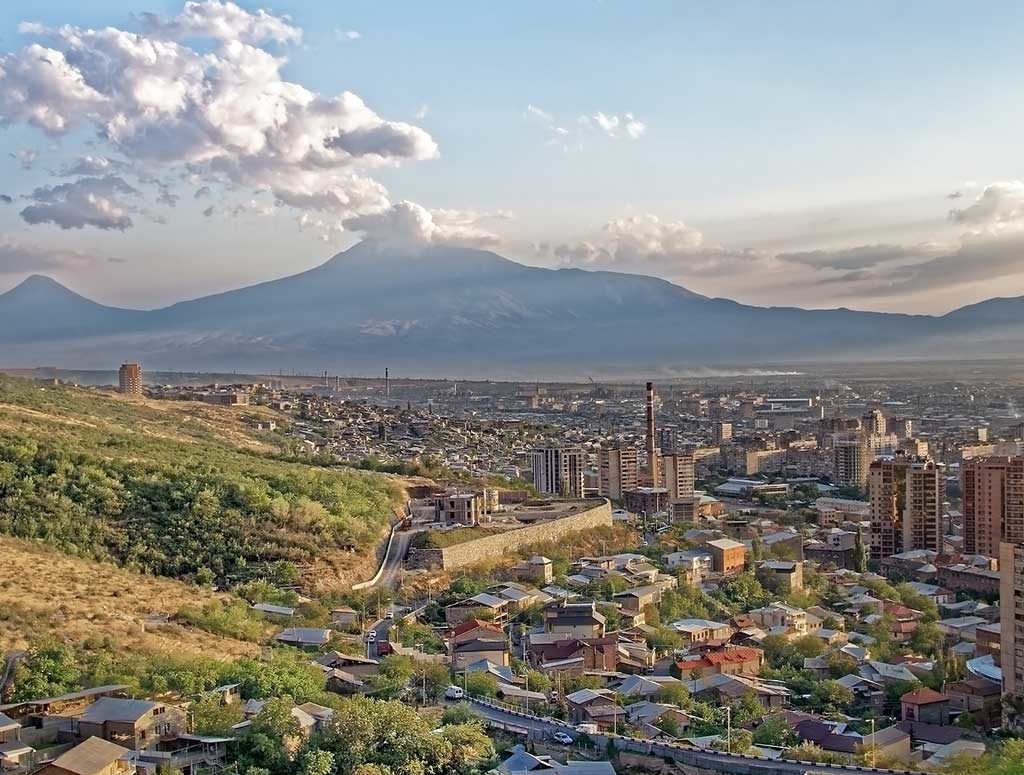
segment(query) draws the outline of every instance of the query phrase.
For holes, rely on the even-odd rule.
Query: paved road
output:
[[[866,775],[870,773],[899,773],[903,775],[916,775],[908,771],[885,770],[851,765],[833,765],[773,759],[713,751],[700,751],[684,746],[665,745],[654,742],[619,736],[617,740],[618,748],[680,759],[699,758],[699,762],[683,762],[706,769],[714,769],[723,773],[763,773],[767,775],[804,775],[809,772],[831,775]],[[568,731],[564,723],[542,717],[524,715],[483,704],[477,701],[471,701],[471,709],[485,720],[507,727],[516,727],[536,735],[547,735],[555,731]]]
[[[399,581],[405,558],[416,530],[396,530],[383,564],[383,571],[375,586],[381,586],[387,588],[393,588]]]

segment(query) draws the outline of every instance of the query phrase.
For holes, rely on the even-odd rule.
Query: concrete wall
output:
[[[606,499],[594,499],[592,507],[571,515],[534,524],[499,534],[468,541],[438,550],[418,550],[415,557],[410,557],[410,565],[421,567],[431,564],[448,569],[461,567],[496,558],[530,545],[547,541],[552,541],[583,530],[612,525],[613,521],[610,502]]]

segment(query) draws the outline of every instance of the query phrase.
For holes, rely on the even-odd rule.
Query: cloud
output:
[[[1009,229],[1016,230],[1024,227],[1024,181],[994,182],[985,187],[972,204],[964,208],[951,210],[949,214],[950,220],[954,223],[966,226],[975,232],[985,231],[993,233]]]
[[[127,169],[128,165],[122,162],[103,156],[83,155],[73,162],[62,165],[59,174],[64,177],[81,176],[93,176],[104,175]]]
[[[200,199],[207,196],[211,195],[211,190],[209,186],[203,185],[195,191],[194,195],[194,199]]]
[[[417,120],[422,120],[426,118],[428,114],[429,108],[427,104],[422,104],[416,111],[414,114],[414,118]]]
[[[350,29],[348,30],[335,30],[335,37],[341,41],[355,41],[361,39],[362,37],[361,33],[356,30]]]
[[[704,236],[701,231],[677,220],[664,220],[653,214],[644,214],[612,220],[606,223],[596,239],[556,244],[543,243],[538,246],[538,253],[552,257],[562,264],[581,265],[597,268],[652,272],[664,276],[715,275],[751,267],[768,259],[766,254],[748,249],[733,249],[705,244]]]
[[[626,113],[621,117],[614,114],[607,114],[600,111],[589,117],[585,116],[581,117],[581,123],[587,125],[591,121],[611,138],[618,138],[623,137],[633,140],[639,139],[646,133],[647,127],[645,123],[635,118],[632,113]]]
[[[170,18],[142,16],[142,34],[113,28],[90,29],[68,25],[53,29],[32,26],[32,32],[45,34],[46,46],[34,43],[17,52],[0,55],[0,125],[27,123],[57,138],[80,126],[92,129],[109,149],[134,169],[151,171],[147,180],[154,181],[158,170],[186,173],[196,186],[269,191],[277,203],[339,221],[359,215],[385,211],[391,204],[386,188],[369,175],[374,168],[437,157],[439,149],[429,134],[417,126],[380,117],[355,93],[322,96],[280,75],[285,60],[255,45],[261,42],[293,43],[300,35],[288,19],[260,11],[251,13],[230,2],[187,2],[182,13]],[[175,197],[166,184],[155,183],[161,202],[170,204]],[[214,43],[193,48],[182,40],[204,38]]]
[[[203,215],[208,218],[214,214],[215,210],[214,206],[211,205],[202,211]]]
[[[4,194],[0,194],[0,203],[9,204],[13,203],[13,199],[10,195]]]
[[[205,38],[226,41],[236,40],[248,44],[257,44],[270,41],[281,43],[299,43],[302,39],[302,31],[291,24],[289,17],[274,15],[262,9],[252,13],[231,2],[223,0],[202,0],[193,2],[186,2],[181,13],[169,19],[150,13],[141,14],[143,31],[150,35],[176,39],[191,38]]]
[[[90,226],[105,230],[125,230],[132,227],[133,222],[128,213],[130,208],[121,201],[120,197],[139,193],[119,176],[106,176],[101,178],[93,177],[53,186],[43,186],[35,189],[28,197],[36,202],[23,209],[19,215],[29,224],[53,223],[63,229],[77,229]]]
[[[527,104],[522,118],[543,127],[548,134],[547,144],[559,146],[566,151],[583,151],[585,138],[598,132],[609,138],[636,140],[642,137],[647,131],[647,125],[638,119],[631,113],[626,113],[621,116],[600,111],[592,115],[582,115],[577,118],[575,128],[570,129],[567,124],[559,121],[555,115],[533,104]]]
[[[82,252],[42,247],[19,242],[6,235],[0,234],[0,275],[13,275],[81,268],[93,265],[99,260],[96,256]]]
[[[9,153],[10,157],[18,161],[21,169],[27,171],[32,169],[39,155],[38,150],[34,148],[21,148],[15,152]]]
[[[797,264],[820,270],[828,269],[858,271],[905,260],[926,258],[937,254],[948,248],[932,243],[925,243],[917,245],[902,245],[884,244],[855,246],[836,249],[825,249],[809,251],[779,253],[775,256],[780,261]]]
[[[392,247],[413,248],[439,244],[479,247],[493,246],[500,241],[496,235],[483,227],[482,222],[495,218],[509,218],[507,213],[482,213],[445,209],[429,210],[413,202],[400,201],[381,213],[355,217],[344,222],[345,228],[362,233],[367,240]]]

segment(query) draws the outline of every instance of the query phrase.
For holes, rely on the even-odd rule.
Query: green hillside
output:
[[[232,583],[265,573],[270,567],[310,569],[320,563],[353,565],[370,553],[386,527],[391,509],[400,496],[399,487],[383,476],[276,460],[284,447],[284,437],[251,433],[245,419],[269,413],[260,407],[218,408],[192,402],[155,401],[91,390],[49,385],[0,376],[0,532],[22,538],[40,539],[74,556],[109,561],[152,574]]]

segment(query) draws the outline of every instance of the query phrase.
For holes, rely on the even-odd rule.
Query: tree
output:
[[[451,682],[451,674],[445,665],[432,662],[418,661],[414,664],[410,687],[418,697],[422,697],[424,685],[427,702],[437,701]]]
[[[299,756],[297,775],[332,775],[335,767],[335,758],[333,753],[315,748],[308,748]]]
[[[681,708],[687,708],[691,706],[691,696],[688,690],[681,684],[665,684],[655,693],[654,697],[655,701],[660,703],[674,705]]]
[[[415,671],[413,660],[408,656],[393,654],[385,657],[381,660],[376,674],[370,677],[369,682],[373,686],[376,696],[385,699],[397,699],[408,685]]]
[[[836,681],[832,680],[826,680],[815,684],[812,692],[814,704],[823,712],[836,712],[849,707],[854,701],[854,696],[852,691]]]
[[[853,560],[854,570],[859,573],[863,573],[867,571],[867,567],[868,557],[866,548],[863,538],[862,529],[859,525],[856,532]]]
[[[193,703],[190,709],[193,721],[193,730],[196,734],[207,735],[226,735],[231,734],[232,726],[241,722],[243,716],[241,703],[223,704],[218,696],[207,696]]]
[[[803,667],[803,658],[811,658],[820,656],[825,651],[825,644],[821,639],[813,635],[805,635],[796,639],[791,643],[796,656],[800,658],[801,662],[800,667]]]
[[[26,656],[18,665],[15,674],[15,689],[12,699],[18,701],[60,695],[77,688],[82,673],[74,653],[70,647],[55,643],[45,643],[31,647]]]
[[[935,622],[920,622],[912,634],[909,644],[914,651],[929,656],[935,656],[940,654],[945,642],[945,637]]]
[[[495,676],[482,672],[469,672],[465,678],[465,687],[467,692],[472,696],[496,697],[498,689],[498,682]]]
[[[446,709],[441,717],[441,724],[444,726],[469,723],[477,719],[468,703],[460,703]]]
[[[796,744],[798,739],[796,734],[781,715],[775,714],[765,718],[754,730],[752,739],[755,744],[782,747],[788,747]]]
[[[753,746],[753,737],[750,731],[745,729],[733,729],[730,734],[720,737],[712,746],[717,750],[726,751],[732,753],[748,753]]]

